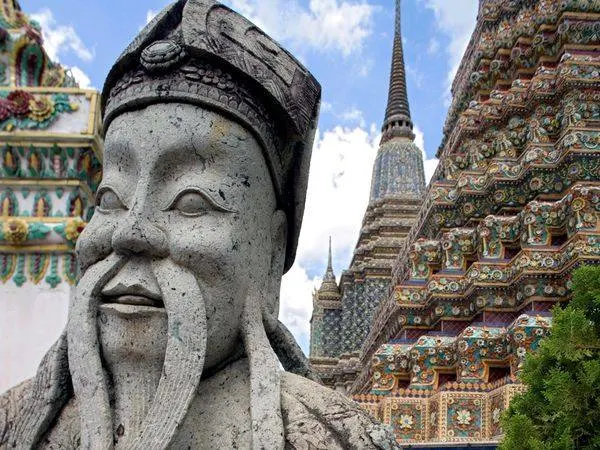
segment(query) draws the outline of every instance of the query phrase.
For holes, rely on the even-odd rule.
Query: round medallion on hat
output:
[[[151,44],[142,51],[140,61],[143,67],[149,72],[164,71],[168,70],[180,63],[186,56],[185,50],[181,45],[174,41],[170,40],[160,40]]]

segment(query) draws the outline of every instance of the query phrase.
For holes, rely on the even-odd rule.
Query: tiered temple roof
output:
[[[95,191],[101,179],[101,152],[99,97],[97,92],[78,88],[73,78],[64,67],[50,60],[44,49],[40,26],[24,14],[16,0],[0,0],[0,328],[2,332],[0,358],[5,364],[0,375],[0,391],[32,375],[47,343],[53,341],[64,327],[70,287],[76,280],[78,271],[74,253],[75,242],[93,211]],[[22,363],[24,354],[30,365]]]
[[[453,85],[453,102],[446,122],[444,139],[439,150],[440,164],[426,193],[416,224],[411,230],[395,261],[391,293],[379,306],[356,362],[361,371],[349,389],[358,401],[395,430],[399,443],[439,442],[497,442],[502,433],[499,419],[514,394],[524,389],[517,379],[526,353],[536,349],[551,325],[550,309],[571,297],[571,273],[580,265],[600,262],[600,40],[597,31],[600,20],[600,2],[592,0],[481,0],[476,28]]]
[[[395,28],[388,100],[382,131],[382,138],[373,169],[370,200],[363,221],[359,237],[350,266],[342,275],[340,286],[340,298],[333,302],[319,291],[315,295],[311,339],[311,359],[313,367],[320,373],[326,384],[342,389],[352,384],[357,371],[358,351],[368,331],[372,313],[386,295],[390,285],[393,264],[404,240],[415,221],[425,186],[422,152],[414,143],[413,125],[410,113],[407,93],[401,32],[401,17],[400,0],[396,0]]]

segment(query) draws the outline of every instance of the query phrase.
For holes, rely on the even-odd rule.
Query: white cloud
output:
[[[79,67],[75,66],[69,68],[73,77],[78,84],[80,88],[84,89],[91,88],[92,88],[91,84],[91,80]]]
[[[428,159],[424,159],[425,182],[429,184],[439,164],[439,160],[436,158],[432,158]]]
[[[376,7],[370,4],[365,0],[310,0],[307,8],[301,6],[297,0],[226,0],[228,4],[260,27],[268,34],[279,40],[287,41],[299,49],[309,48],[319,51],[338,51],[347,56],[361,49],[366,38],[372,33],[373,25],[372,17]]]
[[[448,63],[449,71],[447,77],[447,95],[446,102],[449,106],[450,100],[450,88],[455,75],[457,71],[475,25],[478,8],[478,0],[419,0],[428,8],[434,12],[437,26],[442,33],[449,37],[449,43],[446,49],[449,58]]]
[[[318,289],[321,283],[321,278],[317,277],[310,279],[305,268],[299,264],[295,264],[289,272],[284,277],[282,282],[280,302],[281,304],[279,318],[292,333],[300,344],[310,342],[310,320],[312,313],[312,294],[314,289]],[[308,348],[303,349],[308,353]]]
[[[426,158],[425,149],[424,133],[423,132],[419,127],[418,125],[414,125],[414,127],[413,131],[415,135],[415,139],[414,141],[417,147],[422,150],[423,153],[423,157]]]
[[[368,202],[373,163],[377,151],[380,133],[374,126],[368,131],[361,127],[347,128],[337,126],[323,134],[319,133],[314,147],[307,196],[307,203],[298,250],[298,262],[306,268],[316,264],[324,265],[327,255],[327,246],[329,235],[333,236],[333,249],[337,260],[346,258],[348,262],[356,241],[364,213]]]
[[[41,25],[44,42],[43,46],[50,59],[55,62],[60,62],[60,56],[72,52],[80,59],[85,62],[91,61],[94,57],[94,53],[87,48],[75,30],[71,25],[67,26],[57,24],[52,12],[46,8],[30,16]],[[91,88],[91,78],[78,66],[64,66],[66,70],[70,70],[73,77],[78,84],[80,88]]]
[[[343,268],[348,266],[358,235],[362,220],[368,201],[373,163],[377,150],[380,134],[374,126],[369,130],[359,127],[351,128],[337,127],[317,135],[312,156],[306,207],[295,265],[283,279],[282,288],[280,317],[292,332],[300,343],[308,343],[309,322],[312,311],[312,290],[320,285],[320,277],[325,269],[329,236],[333,237],[334,264],[338,277]]]
[[[91,61],[94,57],[94,52],[87,48],[75,30],[72,25],[59,25],[48,8],[45,8],[40,11],[31,15],[31,18],[37,21],[41,25],[44,41],[44,48],[50,58],[55,61],[59,60],[60,56],[72,52],[80,59],[84,61]]]
[[[424,134],[420,128],[416,124],[413,129],[415,136],[415,143],[417,147],[421,149],[423,155],[423,159],[425,175],[425,179],[426,183],[429,183],[440,161],[436,158],[428,158],[425,151],[425,147]]]

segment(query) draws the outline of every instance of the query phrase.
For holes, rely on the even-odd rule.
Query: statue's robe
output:
[[[356,404],[344,396],[305,378],[285,371],[281,378],[281,403],[285,434],[286,449],[385,449],[398,448],[387,430]],[[76,398],[72,396],[57,414],[56,418],[40,442],[39,449],[70,449],[79,447],[80,423]],[[8,391],[0,397],[0,448],[10,448],[11,436],[22,417],[22,411],[32,390],[33,380],[28,380]]]

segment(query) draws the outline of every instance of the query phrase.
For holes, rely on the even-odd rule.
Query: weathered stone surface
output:
[[[96,212],[76,244],[82,274],[71,301],[67,329],[42,362],[35,378],[0,397],[0,447],[126,449],[167,448],[263,448],[267,449],[350,448],[395,448],[394,439],[353,402],[305,378],[282,371],[280,366],[310,378],[307,360],[277,317],[281,277],[293,261],[304,201],[308,167],[320,90],[314,78],[287,53],[241,17],[213,1],[191,0],[177,2],[156,19],[122,56],[109,76],[104,92],[105,124],[104,178],[98,190]],[[269,48],[268,57],[258,51]]]

